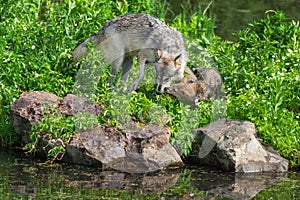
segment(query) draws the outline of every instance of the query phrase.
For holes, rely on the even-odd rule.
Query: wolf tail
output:
[[[101,30],[100,32],[99,32],[91,37],[87,39],[75,48],[72,54],[73,58],[73,63],[75,63],[79,60],[87,56],[88,52],[88,48],[86,47],[89,42],[92,42],[95,47],[101,42],[101,39],[103,35]]]

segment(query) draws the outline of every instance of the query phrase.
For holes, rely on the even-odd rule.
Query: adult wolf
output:
[[[87,39],[76,48],[73,52],[73,60],[74,62],[87,55],[87,50],[86,46],[88,42],[92,42],[96,49],[101,49],[105,58],[111,65],[111,71],[110,86],[113,87],[113,83],[122,65],[122,74],[121,79],[126,83],[133,64],[134,57],[137,57],[139,64],[137,79],[133,82],[128,91],[136,90],[144,76],[145,63],[154,63],[155,75],[155,80],[156,90],[161,93],[165,92],[165,87],[169,87],[172,81],[178,82],[182,80],[184,76],[184,68],[186,67],[187,57],[187,53],[184,46],[184,42],[181,33],[174,28],[169,27],[161,21],[147,14],[138,13],[136,14],[127,14],[116,18],[107,22],[101,30],[93,36]]]

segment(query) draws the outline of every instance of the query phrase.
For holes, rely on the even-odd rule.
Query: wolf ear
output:
[[[182,56],[180,53],[179,55],[175,57],[174,61],[175,65],[175,67],[178,62],[180,65]]]
[[[157,60],[158,60],[162,57],[163,53],[162,50],[158,49],[157,52]]]

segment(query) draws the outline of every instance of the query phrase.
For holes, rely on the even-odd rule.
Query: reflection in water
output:
[[[132,191],[138,194],[154,194],[161,193],[176,183],[182,169],[178,169],[167,171],[163,171],[162,173],[144,174],[129,174],[112,171],[103,171],[98,168],[79,165],[73,165],[62,163],[49,166],[42,161],[22,158],[21,154],[13,152],[0,152],[0,168],[1,182],[0,191],[6,191],[7,194],[23,194],[40,195],[41,193],[45,193],[51,195],[58,193],[66,194],[71,187],[71,193],[76,190],[80,193],[89,189],[97,189],[102,190],[102,193],[107,192],[106,190],[117,190]]]
[[[57,164],[50,166],[43,163],[42,161],[24,158],[20,152],[0,152],[0,199],[8,196],[22,198],[28,197],[39,199],[43,198],[62,199],[99,199],[99,197],[105,197],[111,199],[128,199],[129,197],[135,199],[144,199],[149,197],[149,195],[155,199],[159,198],[172,199],[181,199],[184,197],[200,199],[206,199],[208,192],[210,197],[218,195],[232,199],[248,199],[254,196],[265,188],[282,182],[283,179],[287,180],[287,174],[243,174],[225,173],[220,171],[190,166],[185,169],[176,169],[163,171],[158,173],[144,174],[133,174],[121,173],[113,171],[103,171],[98,168],[79,165],[61,164]],[[298,190],[300,189],[299,181],[295,184]],[[292,192],[293,197],[300,197],[298,194]],[[286,191],[284,187],[278,193]]]
[[[241,199],[251,199],[257,195],[258,193],[266,188],[278,183],[287,178],[288,173],[250,173],[246,174],[242,173],[224,173],[220,172],[218,173],[205,170],[201,173],[196,169],[195,171],[191,170],[193,179],[191,184],[198,189],[203,191],[207,191],[211,193],[220,195],[227,198],[240,200]]]
[[[241,30],[247,27],[248,23],[253,23],[254,20],[260,19],[264,17],[267,10],[280,10],[287,14],[287,16],[296,21],[300,20],[300,0],[275,0],[261,1],[235,0],[229,0],[223,1],[219,0],[215,0],[209,10],[209,16],[214,16],[216,21],[216,34],[225,40],[236,40],[238,36],[234,36],[233,33],[237,33]],[[180,13],[183,9],[187,10],[188,9],[194,10],[198,9],[198,5],[200,4],[203,10],[208,6],[211,0],[204,0],[200,1],[196,0],[184,1],[176,0],[172,0],[171,6],[171,10],[175,13]]]

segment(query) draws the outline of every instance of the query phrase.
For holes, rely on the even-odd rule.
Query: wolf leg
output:
[[[126,58],[125,58],[123,63],[122,64],[122,73],[121,80],[125,81],[123,82],[125,83],[127,82],[129,75],[131,69],[133,65],[133,61],[134,57],[128,57]]]
[[[123,62],[124,56],[122,56],[118,58],[111,63],[111,69],[110,73],[111,73],[109,80],[110,87],[112,88],[114,87],[114,83],[112,82],[114,82],[119,71],[120,67],[121,66]]]
[[[130,88],[130,91],[132,91],[136,90],[142,80],[143,80],[144,76],[145,65],[147,58],[143,53],[140,53],[138,56],[139,67],[138,68],[138,77],[133,83]]]

